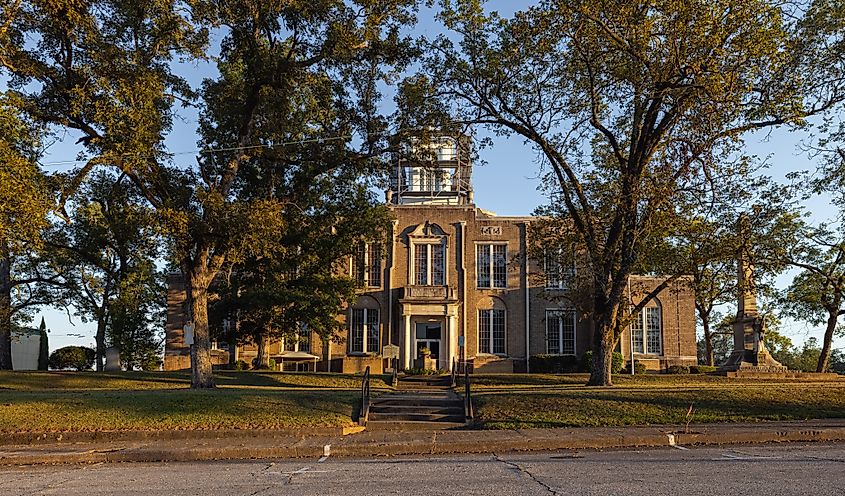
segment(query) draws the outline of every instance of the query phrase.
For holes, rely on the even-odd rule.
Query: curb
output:
[[[0,446],[85,443],[192,440],[206,440],[227,438],[250,439],[263,439],[281,437],[344,436],[360,432],[364,430],[362,426],[353,425],[341,427],[318,427],[274,429],[236,429],[190,430],[136,431],[83,431],[0,433]]]
[[[214,446],[210,445],[161,447],[154,444],[87,449],[70,445],[47,447],[20,446],[12,450],[0,451],[0,466],[21,465],[113,463],[122,462],[177,462],[227,460],[317,458],[324,455],[328,449],[333,457],[377,457],[460,454],[486,454],[516,452],[535,452],[582,449],[661,447],[681,445],[720,445],[783,442],[826,442],[845,441],[845,426],[828,427],[820,426],[755,426],[744,426],[707,426],[708,432],[695,432],[687,433],[672,431],[673,427],[623,428],[597,435],[586,429],[562,429],[507,431],[450,431],[428,432],[414,439],[367,439],[361,436],[342,437],[338,436],[316,438],[302,437],[289,446],[268,445],[260,446]],[[240,435],[235,441],[269,440],[258,435],[246,437],[239,430]]]

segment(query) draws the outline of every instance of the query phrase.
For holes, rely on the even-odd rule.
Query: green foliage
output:
[[[94,362],[95,355],[95,351],[91,348],[80,346],[67,346],[54,351],[50,354],[49,361],[49,365],[52,370],[59,370],[74,369],[78,371],[90,370]]]
[[[669,374],[683,375],[687,375],[691,373],[690,367],[685,365],[672,365],[668,367],[666,372]]]
[[[639,360],[634,360],[634,371],[636,375],[646,374],[647,369],[646,365]],[[625,374],[630,374],[630,369],[626,367],[621,371]]]
[[[409,368],[404,370],[405,376],[422,375],[444,375],[448,374],[448,371],[442,369],[438,370],[418,368]]]
[[[554,374],[580,372],[581,364],[576,356],[570,355],[558,355],[538,354],[530,357],[530,369],[532,373],[550,373]]]
[[[612,359],[611,370],[613,374],[617,374],[624,368],[625,360],[620,352],[613,352]],[[584,354],[581,361],[582,371],[591,372],[592,368],[592,360],[593,354],[592,350],[587,350]]]

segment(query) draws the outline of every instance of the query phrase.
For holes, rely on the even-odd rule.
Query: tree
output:
[[[209,288],[228,259],[250,252],[249,242],[262,238],[255,230],[275,221],[282,205],[296,208],[297,197],[250,201],[238,200],[237,191],[249,188],[249,164],[260,158],[310,165],[299,169],[301,174],[280,175],[275,178],[296,187],[331,172],[339,165],[376,166],[375,154],[388,124],[375,111],[380,96],[377,83],[390,77],[391,68],[405,59],[407,43],[398,34],[413,18],[416,0],[275,2],[270,0],[173,2],[104,0],[83,3],[27,4],[9,28],[8,54],[0,61],[13,75],[14,87],[24,94],[31,113],[41,122],[68,129],[79,135],[88,159],[77,175],[80,179],[96,166],[113,166],[133,182],[160,217],[170,239],[173,260],[185,278],[195,340],[192,355],[192,387],[213,387],[207,307]],[[220,79],[205,81],[201,90],[201,152],[196,169],[174,167],[163,142],[176,115],[175,102],[195,105],[199,95],[174,71],[173,57],[206,57],[206,34],[214,27],[224,34],[219,59]],[[315,101],[329,114],[305,127],[293,120],[302,103],[311,108]],[[323,159],[304,163],[296,158],[315,154]],[[23,42],[28,39],[39,39],[38,47]],[[287,156],[287,146],[295,148],[297,155]],[[291,133],[284,126],[290,122],[297,125]],[[317,84],[322,93],[310,92]],[[269,178],[252,176],[262,183]]]
[[[43,316],[39,328],[39,334],[40,338],[39,343],[39,353],[37,369],[40,370],[48,370],[49,358],[49,351],[48,332]]]
[[[829,370],[833,336],[845,334],[842,319],[845,314],[845,239],[837,239],[835,234],[822,227],[813,231],[804,244],[802,248],[791,250],[788,259],[790,264],[801,269],[783,295],[782,301],[785,315],[816,325],[825,325],[825,331],[815,371],[824,372]]]
[[[725,362],[733,350],[733,333],[730,317],[724,317],[717,311],[709,314],[711,321],[715,323],[710,330],[710,340],[709,344],[704,336],[697,341],[697,352],[698,362],[712,366],[716,366]]]
[[[632,316],[681,275],[673,273],[636,305],[629,307],[624,299],[630,275],[642,265],[644,254],[677,215],[672,206],[677,200],[719,196],[709,180],[736,174],[737,181],[744,176],[741,161],[728,160],[738,152],[744,133],[779,125],[802,125],[806,116],[829,109],[843,98],[835,83],[817,79],[818,53],[802,52],[804,32],[800,14],[786,16],[779,2],[724,0],[692,2],[545,0],[507,20],[486,13],[478,0],[445,1],[441,18],[458,40],[459,48],[445,35],[431,44],[423,73],[405,83],[399,110],[418,116],[405,122],[486,126],[495,133],[522,137],[537,150],[553,200],[549,213],[558,217],[585,258],[590,280],[591,313],[596,323],[591,385],[611,385],[611,353]]]
[[[11,370],[11,332],[13,327],[26,317],[25,311],[50,301],[43,284],[49,276],[43,274],[45,267],[34,257],[34,253],[40,246],[40,233],[47,223],[46,216],[51,207],[47,182],[36,164],[41,133],[38,126],[25,118],[18,109],[20,102],[13,94],[4,91],[0,96],[0,370]]]
[[[63,273],[64,299],[75,307],[78,317],[96,322],[96,371],[103,371],[107,340],[120,347],[124,364],[136,362],[133,350],[137,347],[157,349],[155,332],[151,326],[160,316],[164,295],[161,276],[156,272],[155,263],[162,253],[161,237],[154,213],[132,184],[125,177],[98,170],[85,180],[71,200],[72,207],[67,222],[58,221],[47,241],[52,247],[61,252],[57,262],[64,266]]]
[[[90,370],[94,362],[95,355],[95,351],[91,348],[80,346],[67,346],[56,350],[49,356],[49,365],[51,369],[57,370],[74,369],[78,371]]]

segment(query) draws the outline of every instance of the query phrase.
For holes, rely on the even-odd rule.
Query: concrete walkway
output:
[[[132,436],[122,435],[110,440],[106,434],[98,441],[58,441],[53,437],[26,444],[8,444],[0,446],[0,465],[75,463],[183,461],[251,459],[314,458],[325,456],[358,457],[465,453],[502,453],[520,451],[542,451],[638,447],[810,441],[845,441],[845,419],[788,422],[775,422],[744,424],[711,424],[691,425],[688,432],[677,426],[646,426],[610,428],[533,429],[501,431],[484,430],[392,431],[367,431],[345,435],[335,432],[322,435],[313,430],[299,432],[198,432],[195,437],[183,431],[168,440],[166,433],[132,440]]]

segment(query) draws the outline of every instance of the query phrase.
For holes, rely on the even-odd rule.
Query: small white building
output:
[[[12,362],[13,370],[37,370],[41,339],[41,335],[39,329],[25,328],[16,328],[12,334],[11,344]]]

